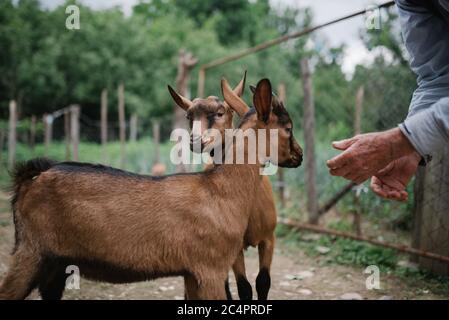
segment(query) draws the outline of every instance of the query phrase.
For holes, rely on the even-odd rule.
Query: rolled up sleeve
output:
[[[436,152],[449,143],[449,98],[443,98],[429,108],[415,114],[409,117],[401,124],[399,126],[404,135],[406,135],[409,140],[420,155],[423,156],[426,162],[430,160],[432,154]]]
[[[405,46],[410,54],[410,66],[417,75],[417,82],[418,86],[414,93],[411,101],[407,118],[399,127],[419,153],[423,156],[425,161],[431,158],[432,154],[438,152],[445,144],[449,143],[449,24],[438,12],[438,8],[433,8],[429,3],[410,0],[396,0],[400,19]]]

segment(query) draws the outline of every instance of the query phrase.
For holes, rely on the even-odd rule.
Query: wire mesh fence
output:
[[[393,63],[380,54],[369,66],[358,66],[351,77],[345,76],[336,60],[344,58],[345,52],[341,51],[330,61],[312,55],[308,61],[310,72],[304,73],[304,67],[296,60],[297,78],[272,79],[277,91],[285,91],[285,103],[294,120],[295,134],[302,145],[313,130],[312,149],[312,167],[305,165],[298,170],[290,170],[282,175],[282,181],[278,182],[279,176],[271,177],[277,196],[280,217],[293,219],[302,223],[311,222],[310,215],[315,215],[320,224],[332,229],[390,244],[412,245],[417,249],[443,256],[449,256],[449,149],[436,156],[427,167],[420,169],[416,179],[411,182],[407,189],[411,196],[406,204],[379,199],[370,190],[368,181],[359,186],[350,185],[345,179],[330,176],[325,162],[339,153],[331,147],[332,141],[348,138],[359,133],[385,130],[397,126],[406,116],[411,95],[416,85],[414,76],[403,61]],[[107,150],[100,147],[102,121],[91,119],[81,108],[79,130],[81,141],[89,141],[80,150],[81,160],[87,161],[94,160],[119,167],[123,157],[119,142],[120,121],[108,120],[107,135],[112,144]],[[169,159],[171,143],[164,143],[160,152],[155,151],[157,147],[150,137],[151,125],[137,125],[137,131],[144,143],[126,142],[126,169],[143,173],[151,173],[151,166],[155,161],[153,154],[160,153],[160,161],[166,165],[168,172],[174,172],[174,166]],[[32,135],[30,119],[18,119],[18,139],[22,146],[18,148],[18,158],[23,160],[29,156],[46,154],[42,148],[27,154],[23,149],[35,144],[31,136],[35,136],[36,142],[44,142],[45,128],[41,115],[36,115],[38,122]],[[212,78],[219,86],[219,74],[227,75],[227,66],[207,64],[207,68],[199,66],[198,92],[205,94],[201,84]],[[437,259],[419,258],[420,265],[447,275],[449,269],[448,263]],[[53,121],[53,140],[57,143],[65,140],[66,127],[62,117],[55,117]],[[223,63],[239,64],[241,70],[248,69],[249,74],[259,74],[256,69],[264,65],[248,64],[243,55],[232,55],[237,61],[231,62],[222,58]],[[0,128],[0,150],[6,150],[7,128]],[[50,155],[62,160],[67,157],[64,144]],[[259,45],[257,50],[245,50],[245,56],[253,54],[263,55],[263,50],[274,50]],[[125,128],[127,140],[130,133],[130,120],[128,116]],[[312,114],[305,112],[306,104],[314,110]],[[298,35],[304,35],[317,29],[312,28]],[[311,182],[315,190],[314,194],[309,192]],[[304,117],[314,121],[312,127]],[[310,80],[309,90],[304,84]],[[307,205],[314,200],[316,205]],[[245,99],[251,99],[248,92]],[[275,46],[281,42],[272,42]]]
[[[369,181],[356,187],[341,179],[329,175],[326,161],[338,153],[330,147],[332,141],[348,138],[359,133],[385,130],[395,127],[407,117],[408,107],[416,82],[398,45],[387,48],[397,55],[395,62],[388,61],[388,55],[379,54],[369,67],[361,66],[357,67],[351,79],[346,79],[339,71],[340,66],[335,61],[342,57],[337,57],[329,62],[316,57],[311,58],[312,72],[304,71],[304,64],[298,62],[299,79],[289,79],[285,85],[287,89],[286,102],[292,115],[301,118],[300,127],[296,131],[304,136],[306,155],[306,163],[301,170],[290,172],[281,183],[274,184],[285,194],[278,195],[285,207],[281,209],[281,216],[292,217],[298,221],[317,223],[317,214],[322,222],[334,228],[351,231],[358,236],[365,235],[388,245],[395,244],[412,245],[420,251],[421,256],[434,255],[432,260],[420,258],[421,265],[444,274],[448,274],[448,226],[447,175],[448,161],[444,150],[437,156],[435,161],[424,170],[423,178],[418,178],[414,191],[421,189],[422,196],[414,200],[413,188],[415,181],[410,182],[407,190],[411,196],[406,204],[379,199],[369,189]],[[226,73],[222,66],[237,60],[245,64],[245,57],[266,50],[287,40],[288,35],[202,65],[199,72],[198,93],[203,94],[207,73],[214,69]],[[381,43],[382,31],[370,34],[373,43]],[[316,30],[313,26],[295,34],[303,37]],[[388,11],[388,18],[394,17],[394,13]],[[387,30],[395,29],[387,23]]]

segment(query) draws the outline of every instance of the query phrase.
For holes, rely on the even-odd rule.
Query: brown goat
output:
[[[147,280],[170,275],[183,275],[188,283],[188,297],[192,299],[224,299],[226,295],[223,284],[228,272],[243,246],[243,239],[252,209],[251,204],[260,192],[260,164],[224,164],[200,173],[181,174],[159,177],[143,176],[104,166],[71,162],[55,163],[48,160],[34,159],[16,167],[14,178],[14,196],[12,202],[16,234],[16,242],[10,267],[0,287],[0,299],[23,299],[37,286],[44,299],[61,298],[65,285],[65,269],[69,264],[78,266],[82,275],[90,279],[118,283]],[[271,86],[268,80],[258,82],[254,100],[258,117],[254,130],[285,129],[284,118],[289,118],[285,108],[281,116],[271,109]],[[277,154],[268,157],[276,156],[281,167],[296,167],[300,165],[302,156],[298,148],[280,139]],[[238,110],[243,102],[238,98],[227,101],[234,110]],[[233,94],[224,88],[225,97]],[[213,103],[203,100],[196,103]],[[236,148],[234,143],[229,150]]]
[[[248,225],[244,239],[244,248],[251,246],[258,247],[259,255],[259,273],[256,279],[256,288],[259,300],[267,300],[271,282],[270,273],[270,269],[274,250],[275,238],[274,232],[276,227],[277,217],[270,179],[266,176],[263,176],[261,184],[261,191],[253,205],[253,209],[249,219]],[[223,109],[219,109],[223,106],[217,105],[210,105],[206,108],[194,104],[190,107],[186,109],[184,103],[180,107],[186,110],[191,125],[193,120],[199,121],[205,125],[207,129],[214,129],[220,131],[224,144],[225,130],[233,128],[233,111],[226,102]],[[233,270],[236,280],[240,299],[245,300],[252,300],[252,289],[251,285],[247,279],[246,274],[243,249],[239,254],[233,266]],[[240,127],[243,131],[248,128],[254,127],[257,116],[255,112],[249,113],[250,107],[244,106],[239,111],[239,116],[242,118],[248,113]],[[237,96],[242,96],[244,90],[246,77],[246,71],[244,77],[233,91]],[[282,103],[273,95],[273,109],[277,110]],[[232,298],[227,280],[226,286],[226,290],[228,298]],[[175,102],[183,101],[183,97],[175,96]],[[177,94],[171,89],[172,96]],[[210,168],[212,165],[207,165],[206,170]],[[220,117],[215,116],[222,113]]]

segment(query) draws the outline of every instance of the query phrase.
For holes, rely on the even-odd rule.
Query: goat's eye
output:
[[[291,135],[292,133],[292,128],[285,128],[285,130],[287,133],[287,134]]]
[[[218,118],[222,118],[224,115],[224,113],[217,113],[214,115]]]
[[[190,121],[192,118],[190,114],[187,114],[185,115],[186,119]]]

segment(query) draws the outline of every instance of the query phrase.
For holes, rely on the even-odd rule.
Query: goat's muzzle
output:
[[[294,140],[293,139],[292,147],[290,153],[290,159],[286,160],[279,164],[280,167],[293,168],[299,167],[302,163],[303,159],[303,151],[299,144]]]

